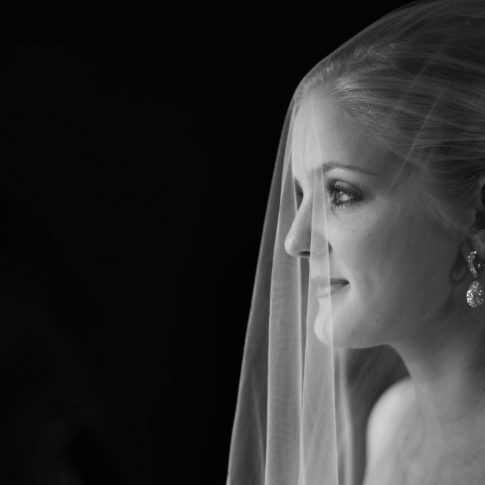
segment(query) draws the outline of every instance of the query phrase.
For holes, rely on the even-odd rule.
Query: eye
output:
[[[331,208],[337,210],[357,203],[363,200],[363,195],[357,190],[352,188],[341,182],[334,180],[328,180],[325,186],[328,193],[330,197],[330,204]]]

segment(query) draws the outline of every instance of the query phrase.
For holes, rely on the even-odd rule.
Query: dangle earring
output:
[[[481,306],[484,302],[484,292],[478,280],[478,271],[484,267],[484,264],[478,261],[475,268],[475,260],[477,256],[477,250],[472,250],[474,251],[470,251],[466,259],[469,269],[473,276],[473,280],[468,289],[466,294],[466,298],[467,302],[470,307],[475,308]]]

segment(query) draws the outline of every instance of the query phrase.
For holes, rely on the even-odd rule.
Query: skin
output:
[[[285,249],[291,256],[310,258],[310,278],[327,277],[346,279],[349,283],[328,296],[320,296],[314,332],[322,342],[341,347],[363,348],[386,344],[391,346],[399,353],[410,373],[413,391],[411,418],[405,425],[414,427],[414,441],[420,443],[420,451],[414,470],[429,473],[429,464],[447,463],[459,471],[480,450],[484,452],[485,414],[485,351],[485,306],[470,309],[464,297],[472,279],[463,258],[474,247],[485,260],[485,229],[471,227],[484,208],[480,199],[462,214],[463,230],[447,230],[429,214],[423,203],[423,190],[418,171],[404,170],[401,161],[384,148],[373,143],[322,90],[315,90],[304,99],[295,118],[292,135],[292,172],[296,183],[301,187],[303,198],[285,242]],[[323,182],[314,185],[312,179],[324,169],[325,207],[312,202]],[[485,288],[484,271],[479,280]],[[347,164],[352,168],[343,168],[335,164]]]

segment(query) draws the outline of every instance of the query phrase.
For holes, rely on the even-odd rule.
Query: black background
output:
[[[288,9],[266,15],[234,6],[233,11],[182,8],[177,12],[124,12],[123,21],[115,14],[88,13],[86,22],[77,15],[34,28],[22,25],[3,33],[1,46],[0,107],[2,159],[0,166],[0,272],[2,320],[0,339],[0,483],[91,484],[224,483],[245,329],[266,203],[280,132],[289,101],[300,79],[317,63],[345,40],[402,1],[381,7],[364,5],[320,5],[320,11]]]

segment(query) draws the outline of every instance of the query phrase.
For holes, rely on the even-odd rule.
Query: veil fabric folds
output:
[[[332,294],[318,298],[315,278],[330,280],[329,247],[325,240],[328,198],[325,194],[325,175],[322,169],[314,171],[311,194],[306,216],[311,220],[310,231],[297,242],[303,257],[295,257],[289,254],[286,240],[301,204],[295,185],[292,167],[299,157],[319,157],[317,144],[309,142],[315,153],[305,153],[305,148],[294,145],[292,134],[301,86],[288,108],[283,128],[270,190],[258,260],[244,351],[232,437],[227,485],[336,485],[360,483],[365,465],[365,423],[371,407],[382,390],[406,373],[397,355],[387,347],[362,350],[337,349],[332,344]],[[310,136],[313,128],[308,126]]]
[[[334,354],[331,346],[326,347],[317,340],[313,327],[318,308],[309,274],[309,259],[291,257],[285,249],[285,240],[295,217],[298,203],[291,167],[291,136],[294,102],[286,118],[271,187],[257,268],[245,348],[230,458],[228,484],[302,484],[322,483],[319,477],[325,476],[328,484],[338,483],[336,434],[334,376]],[[327,250],[325,246],[318,251],[310,251],[316,240],[315,233],[323,223],[324,199],[316,189],[311,216],[315,223],[309,241],[302,241],[302,245],[307,245],[306,250],[321,262],[320,270],[326,272]],[[316,174],[315,186],[323,187]]]
[[[336,349],[332,344],[332,294],[319,299],[315,279],[328,280],[332,277],[329,266],[329,247],[324,238],[328,198],[325,194],[325,175],[323,170],[314,170],[311,194],[306,216],[311,219],[309,232],[296,242],[303,255],[297,258],[289,254],[286,240],[301,204],[292,170],[292,160],[306,154],[304,149],[294,145],[292,135],[297,105],[294,96],[285,119],[272,180],[259,253],[244,351],[230,451],[227,485],[336,485],[360,483],[364,469],[365,455],[365,423],[371,407],[382,390],[406,373],[399,359],[388,347],[360,350]],[[317,151],[306,155],[318,158],[318,146],[309,143]]]
[[[286,117],[271,186],[257,267],[246,339],[232,439],[227,485],[271,484],[286,485],[333,485],[350,484],[363,473],[365,446],[365,421],[371,406],[382,389],[403,373],[397,357],[389,349],[355,350],[335,349],[332,344],[332,294],[318,298],[316,278],[330,280],[329,247],[325,239],[326,212],[328,208],[323,170],[314,170],[312,200],[307,202],[311,230],[295,243],[303,255],[299,259],[289,254],[286,240],[301,204],[292,171],[292,160],[300,156],[319,157],[319,153],[305,153],[304,148],[292,145],[296,103],[292,101]],[[387,362],[383,368],[377,366],[376,362]],[[310,141],[308,145],[318,151],[318,147]]]

